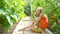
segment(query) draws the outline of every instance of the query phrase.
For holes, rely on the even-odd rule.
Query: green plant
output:
[[[30,16],[31,14],[31,7],[30,0],[24,0],[26,5],[24,8],[25,9],[24,12],[26,15],[26,16]]]
[[[23,2],[25,1],[21,0],[0,0],[0,20],[1,24],[0,22],[0,27],[4,27],[6,31],[9,31],[9,28],[14,24],[12,23],[17,22],[22,18],[26,16],[24,13],[24,8],[25,4]]]

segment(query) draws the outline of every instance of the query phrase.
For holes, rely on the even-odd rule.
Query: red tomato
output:
[[[51,16],[51,18],[56,18],[53,16]]]

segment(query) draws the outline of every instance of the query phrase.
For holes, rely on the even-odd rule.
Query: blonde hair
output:
[[[43,10],[43,8],[41,7],[36,7],[38,8],[36,9]]]

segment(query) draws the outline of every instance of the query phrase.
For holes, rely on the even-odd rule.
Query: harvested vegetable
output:
[[[42,32],[40,28],[33,28],[32,26],[31,31],[38,33]]]

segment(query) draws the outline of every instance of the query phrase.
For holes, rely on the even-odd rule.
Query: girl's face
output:
[[[42,13],[42,9],[38,9],[36,10],[37,14],[41,14]]]
[[[42,9],[37,9],[36,12],[37,17],[38,16],[42,13]]]

